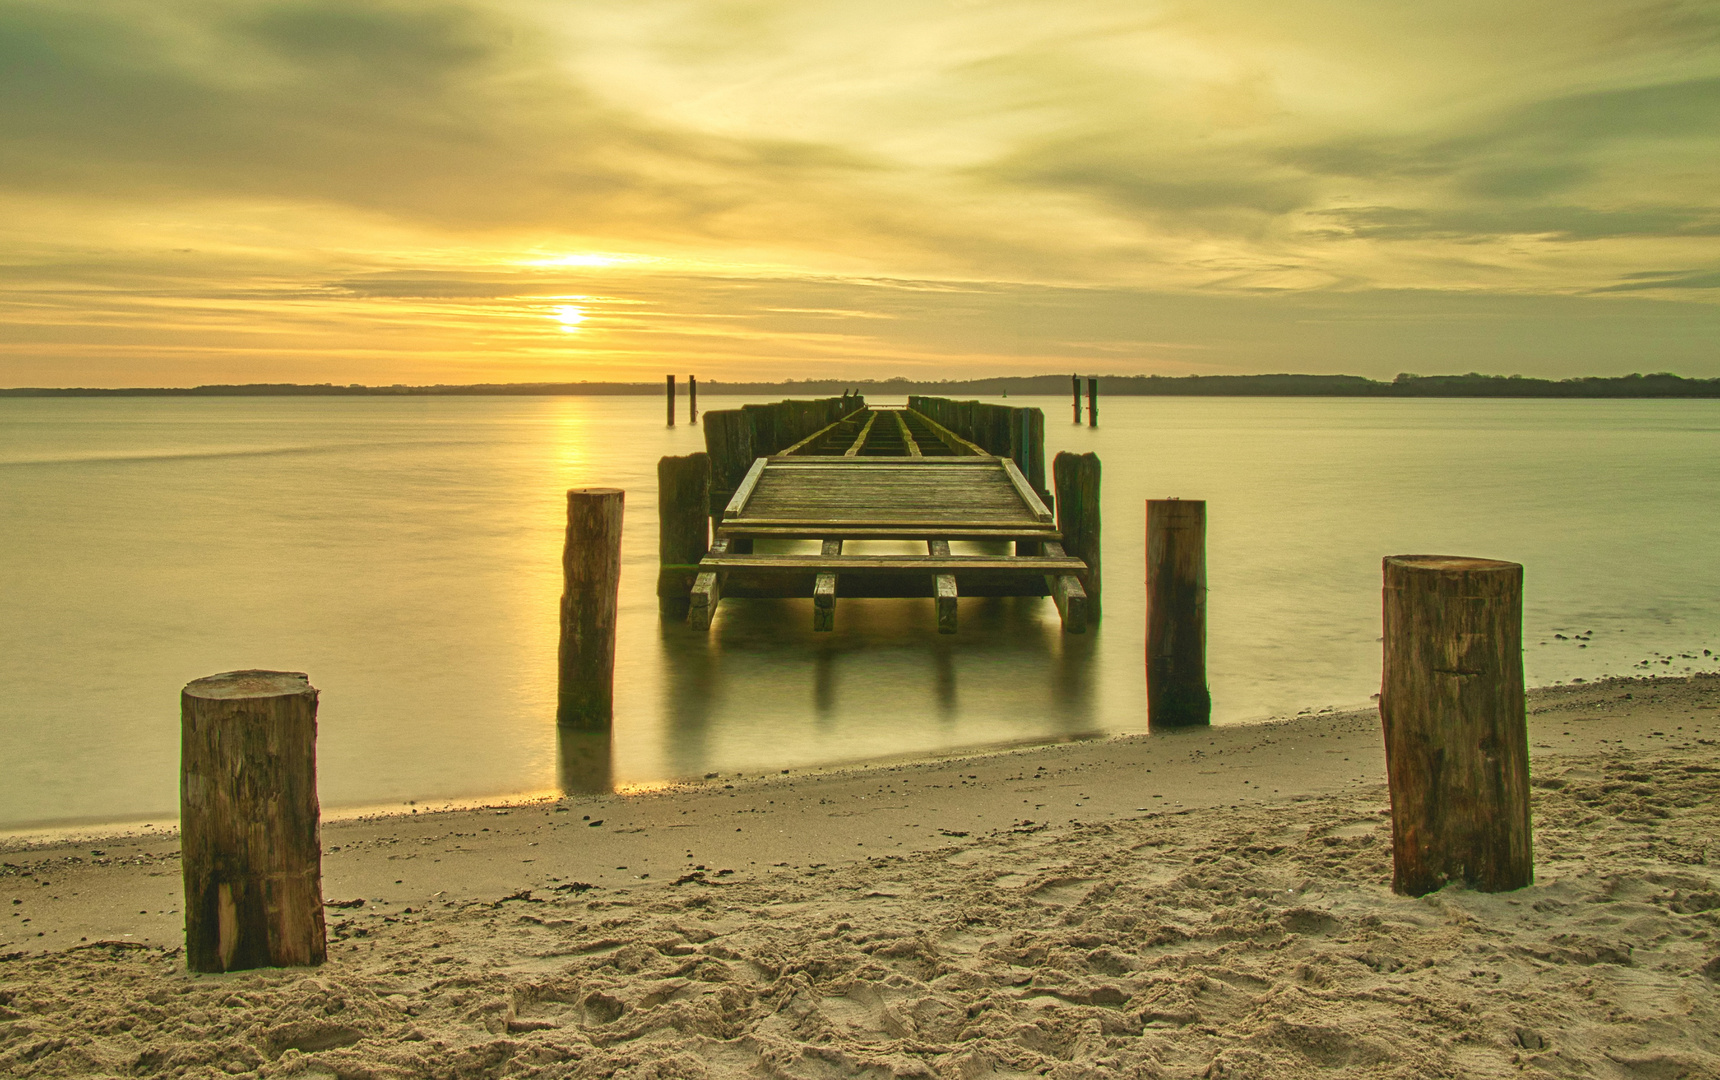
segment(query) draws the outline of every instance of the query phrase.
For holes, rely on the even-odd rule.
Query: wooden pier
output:
[[[687,615],[692,626],[707,629],[725,597],[812,597],[814,630],[834,629],[836,601],[844,597],[934,597],[939,632],[955,633],[957,596],[1051,596],[1067,632],[1083,633],[1088,623],[1087,563],[1064,552],[1063,536],[1041,490],[1043,483],[1043,418],[1038,411],[916,398],[926,403],[999,410],[1002,421],[984,421],[997,429],[1006,453],[993,453],[914,408],[868,408],[860,398],[827,399],[835,419],[774,452],[754,457],[713,519],[711,549],[697,565]],[[843,550],[846,543],[865,540],[911,541],[925,544],[924,554],[857,554]],[[758,554],[752,550],[755,540],[821,542],[818,553]],[[951,543],[1003,547],[1000,553],[951,553]],[[720,448],[706,428],[716,474]],[[724,422],[716,421],[717,440],[726,439]],[[1025,474],[1017,460],[1028,463],[1036,476]],[[795,403],[800,415],[810,415],[807,404]]]

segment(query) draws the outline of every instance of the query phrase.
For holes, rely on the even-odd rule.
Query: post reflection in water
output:
[[[558,787],[564,795],[605,794],[614,790],[613,767],[613,736],[611,732],[557,727]]]
[[[944,748],[953,740],[973,746],[1097,737],[1105,731],[1095,715],[1096,652],[1091,637],[1065,635],[1049,601],[1031,598],[972,598],[962,601],[960,633],[938,635],[932,599],[841,599],[834,632],[814,633],[810,599],[731,599],[708,632],[694,631],[678,620],[659,625],[662,707],[657,727],[617,725],[618,738],[661,739],[653,754],[673,778],[737,768],[774,768],[883,758]]]

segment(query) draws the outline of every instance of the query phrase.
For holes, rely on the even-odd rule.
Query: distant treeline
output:
[[[1461,375],[1400,375],[1389,383],[1356,376],[1291,374],[1170,376],[1146,375],[1098,375],[1101,396],[1509,397],[1514,398],[1720,398],[1720,379],[1691,379],[1668,373],[1556,380],[1472,373]],[[656,395],[664,393],[664,383],[578,382],[408,386],[269,384],[208,385],[191,388],[0,388],[1,397],[292,396]],[[779,396],[829,396],[854,391],[873,396],[928,394],[943,396],[1066,395],[1072,391],[1069,374],[938,381],[894,379],[857,381],[822,379],[757,382],[702,381],[699,388],[707,395]]]

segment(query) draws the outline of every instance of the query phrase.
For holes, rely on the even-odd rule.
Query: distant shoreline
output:
[[[1567,399],[1720,398],[1720,379],[1687,378],[1668,373],[1556,380],[1472,374],[1458,375],[1401,375],[1389,382],[1348,375],[1308,375],[1300,374],[1179,376],[1098,375],[1100,396],[1238,396],[1380,398],[1552,398]],[[0,398],[75,397],[418,396],[557,396],[660,395],[665,388],[662,382],[577,382],[446,385],[222,384],[191,387],[59,388],[26,387],[0,388]],[[887,394],[1062,396],[1071,392],[1070,376],[1058,374],[941,381],[892,380],[792,380],[776,382],[701,382],[706,395],[832,396],[848,392]]]

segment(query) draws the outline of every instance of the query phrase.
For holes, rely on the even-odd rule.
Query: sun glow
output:
[[[586,320],[587,316],[583,308],[573,305],[564,305],[554,308],[551,317],[561,324],[562,332],[571,333],[577,332],[579,328]]]

